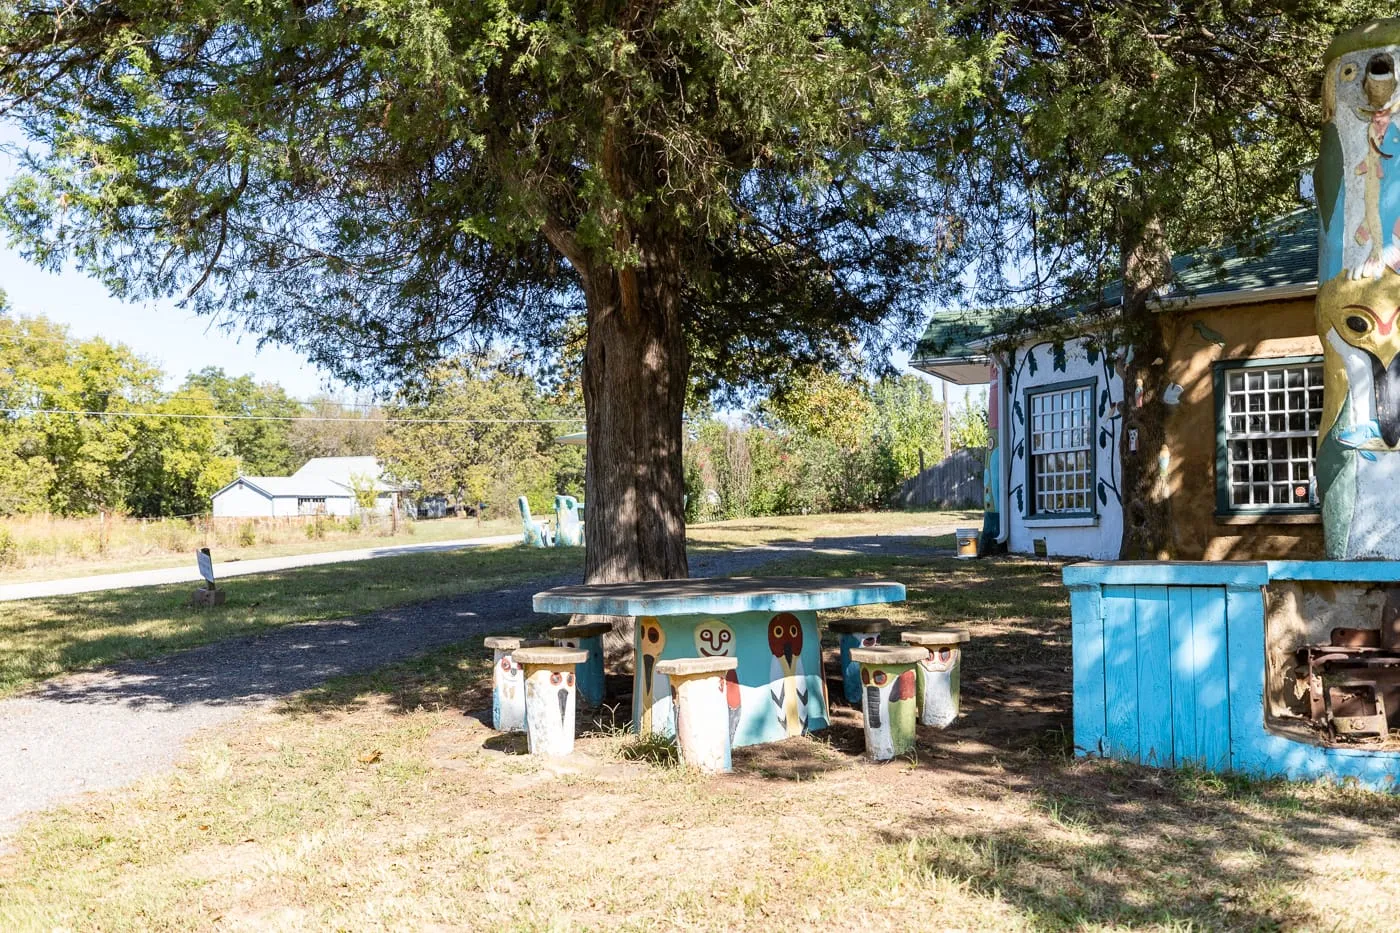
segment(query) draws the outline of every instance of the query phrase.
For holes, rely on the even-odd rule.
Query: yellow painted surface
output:
[[[1170,458],[1165,479],[1171,499],[1173,526],[1173,557],[1180,559],[1237,560],[1323,558],[1322,524],[1226,524],[1216,518],[1216,413],[1212,364],[1220,360],[1319,355],[1323,351],[1315,330],[1314,303],[1311,297],[1278,302],[1195,310],[1188,308],[1162,313],[1160,320],[1169,352],[1166,364],[1170,381],[1183,387],[1179,403],[1168,416],[1167,433]]]

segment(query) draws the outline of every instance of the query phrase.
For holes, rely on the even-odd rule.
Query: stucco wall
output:
[[[1123,529],[1120,496],[1119,430],[1122,383],[1109,355],[1082,338],[1065,343],[1060,349],[1048,341],[1022,348],[1007,365],[1009,389],[1002,403],[1009,431],[1005,454],[1008,458],[1009,535],[1008,546],[1014,552],[1033,553],[1035,539],[1045,538],[1047,554],[1108,559],[1117,558]],[[1095,417],[1093,444],[1095,472],[1092,493],[1095,513],[1092,517],[1069,519],[1028,515],[1033,497],[1027,483],[1026,457],[1028,453],[1026,391],[1080,380],[1092,380],[1092,406]]]
[[[1234,560],[1322,558],[1323,554],[1321,523],[1317,516],[1288,516],[1289,524],[1272,517],[1258,519],[1258,524],[1234,524],[1240,520],[1216,517],[1216,448],[1217,424],[1213,364],[1221,360],[1320,355],[1322,347],[1315,333],[1312,297],[1281,302],[1196,310],[1188,308],[1160,315],[1169,352],[1169,379],[1183,388],[1179,403],[1168,415],[1167,432],[1171,458],[1168,469],[1168,487],[1171,493],[1174,557],[1181,559]]]

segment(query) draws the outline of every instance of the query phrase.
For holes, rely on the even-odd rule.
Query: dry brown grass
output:
[[[331,685],[203,739],[177,771],[122,794],[95,796],[30,823],[0,863],[0,927],[7,929],[760,929],[1380,929],[1400,912],[1400,880],[1388,868],[1400,854],[1397,799],[1340,788],[1264,783],[1072,759],[1067,742],[1070,680],[1065,596],[1055,564],[1021,561],[813,560],[783,568],[792,572],[871,572],[904,580],[911,590],[902,621],[966,623],[974,632],[965,667],[965,715],[951,730],[922,732],[916,756],[879,766],[863,761],[858,718],[844,708],[827,734],[736,752],[736,774],[709,778],[645,759],[607,715],[583,726],[575,759],[553,765],[524,756],[519,738],[498,736],[481,722],[489,687],[485,654],[474,644]]]

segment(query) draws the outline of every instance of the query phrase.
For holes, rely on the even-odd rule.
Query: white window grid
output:
[[[298,497],[298,514],[303,515],[311,515],[323,513],[326,509],[326,501],[325,497]]]
[[[1320,363],[1304,363],[1269,367],[1241,367],[1225,372],[1225,422],[1229,499],[1231,508],[1307,509],[1314,506],[1316,439],[1323,408],[1323,370]]]
[[[1079,513],[1091,511],[1093,494],[1092,419],[1093,386],[1082,386],[1035,393],[1029,396],[1034,514]]]

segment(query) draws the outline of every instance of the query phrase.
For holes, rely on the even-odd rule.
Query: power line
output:
[[[276,421],[287,422],[297,421],[392,424],[584,424],[583,418],[561,419],[470,419],[378,418],[302,416],[238,415],[153,412],[145,411],[101,411],[29,408],[0,408],[0,413],[27,416],[45,414],[99,417],[156,418],[195,420]]]

